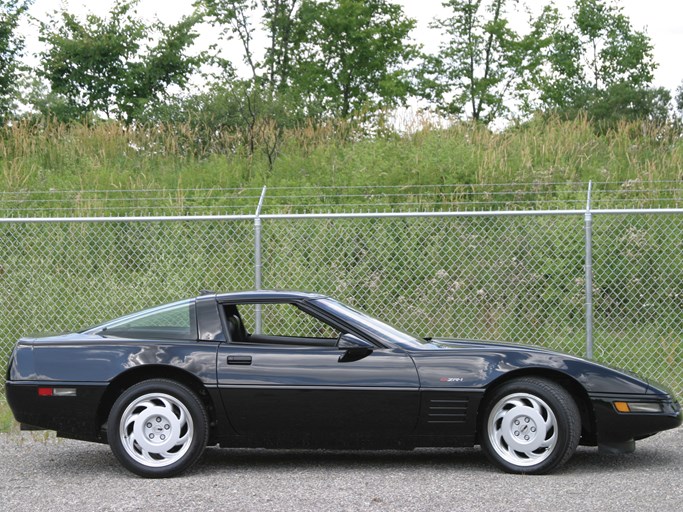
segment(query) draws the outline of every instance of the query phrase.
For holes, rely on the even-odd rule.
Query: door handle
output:
[[[227,357],[227,364],[232,365],[251,365],[252,361],[252,356],[231,355]]]

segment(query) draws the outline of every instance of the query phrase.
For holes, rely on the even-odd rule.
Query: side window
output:
[[[151,309],[135,315],[122,318],[109,323],[99,333],[103,335],[110,336],[136,338],[168,339],[179,340],[197,340],[195,302],[192,300],[163,307]]]
[[[277,337],[299,339],[304,342],[308,339],[322,339],[335,340],[339,335],[339,331],[327,324],[313,317],[291,304],[261,304],[262,331],[260,335],[270,338]],[[239,309],[246,331],[251,334],[256,333],[256,308],[254,304],[240,304]]]

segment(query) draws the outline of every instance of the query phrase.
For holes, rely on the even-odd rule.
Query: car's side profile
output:
[[[550,472],[569,460],[579,443],[618,453],[633,451],[636,440],[682,424],[680,405],[667,390],[633,375],[579,358],[535,347],[477,341],[416,338],[325,296],[300,292],[257,291],[205,295],[139,312],[75,334],[19,340],[8,362],[6,396],[15,417],[25,428],[55,429],[60,436],[107,443],[121,463],[136,474],[148,477],[168,477],[186,470],[199,458],[206,446],[243,447],[398,448],[468,446],[479,444],[492,461],[507,472],[538,474]]]

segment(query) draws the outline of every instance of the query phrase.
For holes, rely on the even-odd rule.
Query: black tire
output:
[[[485,403],[479,427],[481,447],[490,460],[505,471],[510,473],[531,474],[543,474],[548,473],[564,464],[574,453],[579,442],[581,431],[581,418],[577,405],[566,389],[550,380],[534,377],[525,377],[509,381],[494,390]]]
[[[177,382],[165,379],[151,379],[136,384],[124,391],[114,404],[110,412],[107,425],[107,436],[111,450],[124,467],[139,476],[153,478],[162,478],[174,476],[190,468],[201,456],[207,444],[209,430],[207,413],[204,406],[196,394],[187,387]]]

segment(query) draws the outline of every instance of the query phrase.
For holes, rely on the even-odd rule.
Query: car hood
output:
[[[504,375],[513,372],[542,371],[563,374],[581,383],[588,392],[605,393],[629,393],[638,394],[647,393],[650,386],[648,381],[630,372],[610,367],[575,356],[536,346],[502,342],[461,339],[433,338],[419,349],[411,353],[416,365],[422,385],[428,387],[485,387]]]
[[[533,345],[507,342],[467,339],[451,338],[431,338],[429,343],[426,347],[437,349],[465,349],[469,348],[487,350],[495,350],[500,349],[511,350],[520,349],[539,352],[550,353],[558,353],[557,351]]]
[[[506,342],[465,339],[437,338],[432,338],[431,343],[437,349],[469,349],[490,350],[494,351],[499,350],[523,350],[526,352],[535,352],[541,354],[554,354],[584,362],[591,365],[597,365],[610,370],[620,372],[649,383],[649,379],[643,377],[632,371],[607,364],[594,362],[578,356],[574,356],[567,353],[539,346],[526,344]]]

